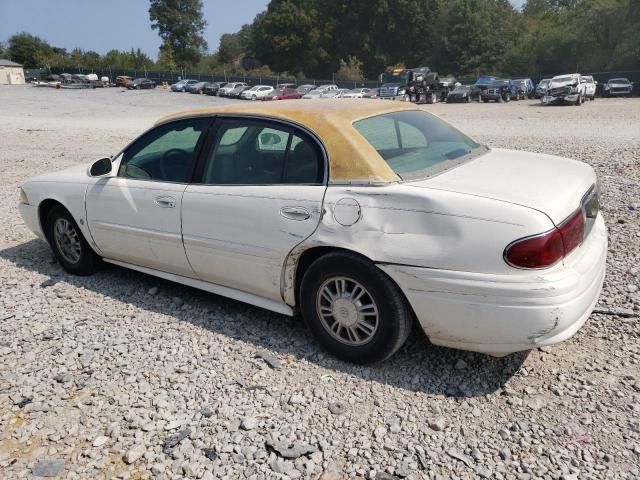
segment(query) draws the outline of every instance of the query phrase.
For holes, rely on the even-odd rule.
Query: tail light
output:
[[[545,233],[531,237],[523,238],[512,243],[505,249],[504,258],[509,265],[519,268],[546,268],[553,265],[568,255],[583,242],[585,233],[585,213],[581,207],[557,227]]]

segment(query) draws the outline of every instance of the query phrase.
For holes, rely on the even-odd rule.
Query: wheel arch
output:
[[[41,201],[38,206],[38,217],[40,225],[41,230],[45,238],[50,242],[49,233],[46,224],[48,216],[52,209],[56,207],[60,207],[66,211],[73,217],[72,213],[69,210],[64,204],[57,200],[52,198],[48,198]]]
[[[297,310],[300,304],[299,299],[299,293],[302,279],[310,266],[318,259],[330,253],[341,252],[357,256],[375,265],[376,262],[367,256],[354,250],[335,246],[312,246],[290,254],[285,267],[285,279],[283,287],[283,297],[285,302]],[[382,270],[378,269],[381,273],[389,278],[396,286],[406,300],[406,296],[399,284]]]

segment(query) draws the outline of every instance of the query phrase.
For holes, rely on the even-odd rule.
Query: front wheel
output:
[[[253,95],[252,95],[251,99],[252,101],[256,101],[257,100],[257,96],[255,94]]]
[[[345,252],[334,252],[321,257],[311,265],[303,277],[299,295],[302,315],[312,333],[322,346],[336,356],[344,360],[357,363],[371,363],[381,361],[393,355],[404,343],[410,332],[413,322],[413,313],[409,304],[396,284],[370,261],[356,254]]]
[[[511,98],[509,93],[506,93],[504,97],[504,102],[508,103],[509,101],[510,103]]]
[[[100,258],[91,248],[84,237],[80,229],[68,211],[61,207],[55,207],[49,213],[47,217],[47,237],[52,248],[54,255],[66,271],[73,274],[80,275],[90,275],[96,271],[100,263]]]
[[[582,104],[582,95],[580,94],[578,94],[578,97],[575,103],[576,106],[581,106]]]

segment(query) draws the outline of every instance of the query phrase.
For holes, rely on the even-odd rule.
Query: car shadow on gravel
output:
[[[106,264],[101,271],[91,277],[80,277],[67,274],[55,260],[47,244],[36,239],[0,251],[0,257],[22,268],[33,271],[46,277],[32,288],[54,288],[57,283],[64,283],[74,287],[86,289],[147,311],[166,315],[225,336],[253,344],[257,350],[266,349],[282,357],[291,356],[334,371],[357,376],[368,381],[383,383],[408,390],[453,397],[483,396],[496,392],[520,369],[528,354],[524,352],[501,358],[433,346],[417,326],[404,347],[389,360],[373,366],[359,366],[340,361],[323,351],[310,335],[301,319],[288,317],[222,297],[131,270]],[[248,352],[247,362],[254,355]]]

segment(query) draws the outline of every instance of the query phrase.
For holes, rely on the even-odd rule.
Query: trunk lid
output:
[[[428,179],[405,183],[416,187],[437,189],[494,199],[524,206],[543,212],[557,225],[581,206],[581,201],[596,181],[595,171],[585,163],[556,156],[502,149],[491,149],[484,155],[434,177]]]

